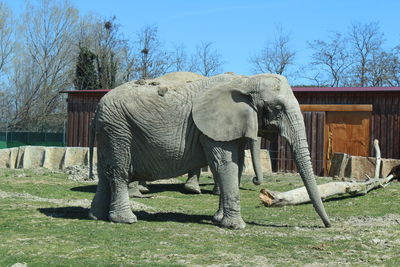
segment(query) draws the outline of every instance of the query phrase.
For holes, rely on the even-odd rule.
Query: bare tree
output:
[[[374,55],[381,53],[382,50],[381,47],[384,41],[383,37],[383,33],[381,33],[379,25],[377,22],[372,22],[365,24],[352,24],[350,28],[349,35],[349,39],[352,46],[352,59],[354,63],[353,66],[352,73],[354,73],[352,85],[361,87],[368,86],[372,86],[369,75],[371,72],[371,67],[370,63],[372,63]]]
[[[372,56],[368,63],[368,86],[386,86],[390,84],[390,73],[389,75],[391,65],[393,64],[393,54],[383,51],[375,51]]]
[[[138,52],[137,55],[137,62],[136,66],[137,76],[138,79],[145,79],[154,78],[162,75],[166,73],[171,68],[172,62],[171,58],[169,53],[165,51],[161,42],[158,36],[158,30],[156,26],[146,25],[142,30],[138,32],[137,37],[137,42],[136,44]]]
[[[54,129],[62,127],[63,122],[60,118],[65,116],[60,91],[72,88],[72,79],[74,67],[74,58],[76,47],[74,43],[74,33],[76,32],[77,10],[65,1],[58,1],[42,0],[35,6],[27,3],[23,16],[20,49],[14,64],[10,80],[15,100],[13,114],[9,124],[15,129],[34,130],[43,127]]]
[[[289,66],[293,64],[296,54],[296,53],[290,46],[290,36],[284,33],[281,27],[277,27],[277,33],[274,40],[266,45],[257,55],[251,56],[249,60],[252,67],[253,73],[268,73],[285,74]]]
[[[106,89],[112,89],[117,85],[116,82],[117,71],[119,63],[117,54],[119,49],[120,49],[124,46],[125,40],[121,39],[118,35],[119,35],[118,25],[116,23],[116,19],[114,16],[112,19],[102,22],[99,26],[97,42],[95,51],[96,55],[96,63],[99,82],[99,87]]]
[[[389,60],[385,62],[387,67],[387,84],[390,86],[400,86],[400,46],[396,46],[391,52],[390,55]]]
[[[14,25],[12,12],[6,5],[5,3],[0,2],[0,74],[5,71],[3,70],[9,62],[11,58],[14,48],[14,43],[13,36],[14,30],[12,25]]]
[[[1,129],[5,129],[8,125],[9,118],[13,115],[11,114],[12,108],[12,95],[7,91],[8,84],[6,83],[6,79],[3,75],[7,73],[9,64],[12,60],[15,44],[14,35],[15,29],[13,28],[14,22],[13,14],[9,8],[5,3],[0,3],[0,77],[2,75],[0,92],[0,119]]]
[[[124,45],[120,51],[120,66],[117,72],[118,77],[116,79],[122,83],[130,81],[134,79],[135,75],[135,66],[137,62],[137,58],[133,51],[132,47],[127,44],[125,45]]]
[[[199,73],[204,76],[211,76],[220,73],[222,70],[223,61],[222,61],[220,53],[216,50],[212,48],[212,42],[203,42],[197,46],[194,54],[192,55],[191,59],[190,68],[189,66],[190,71],[194,71]]]
[[[181,45],[176,45],[175,44],[174,49],[171,54],[171,59],[172,63],[171,67],[171,71],[188,71],[189,69],[188,55],[187,55],[185,47],[182,43]]]
[[[345,82],[346,77],[348,68],[350,67],[352,63],[347,46],[347,42],[345,38],[339,33],[335,33],[330,39],[329,41],[315,40],[312,42],[308,42],[309,46],[313,51],[312,57],[311,67],[321,75],[314,75],[314,79],[318,79],[318,84],[322,84],[334,87],[342,86]]]

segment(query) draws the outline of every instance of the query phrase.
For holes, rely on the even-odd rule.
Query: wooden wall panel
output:
[[[89,146],[90,130],[90,124],[94,114],[97,105],[104,93],[82,93],[78,94],[74,93],[70,93],[68,97],[68,127],[67,146]]]
[[[307,140],[309,147],[312,164],[315,174],[320,176],[324,174],[324,134],[325,116],[325,112],[305,112],[303,113],[306,132]],[[291,148],[288,143],[282,137],[278,137],[278,156],[277,163],[278,167],[277,170],[281,172],[297,172],[295,161],[293,160]]]
[[[294,92],[300,104],[330,104],[334,105],[339,104],[372,104],[373,107],[371,121],[370,144],[371,146],[375,138],[379,140],[381,148],[381,153],[383,158],[393,158],[400,159],[400,130],[398,125],[400,118],[400,92],[396,91],[389,92],[385,91],[381,92],[377,91],[371,92],[355,92],[341,91],[331,92]],[[373,156],[374,153],[372,149],[369,155]]]

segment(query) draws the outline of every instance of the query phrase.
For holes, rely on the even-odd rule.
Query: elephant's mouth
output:
[[[259,125],[258,136],[269,139],[270,141],[272,136],[276,136],[280,131],[278,125],[273,124],[268,118],[270,118],[271,114],[270,113],[266,107],[262,107],[262,112],[259,113],[258,122]]]
[[[276,136],[279,132],[279,131],[277,127],[271,126],[267,126],[269,127],[260,128],[258,131],[258,136],[265,138],[271,141],[273,141],[275,135]]]

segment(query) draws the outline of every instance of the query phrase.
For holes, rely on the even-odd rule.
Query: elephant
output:
[[[263,178],[263,173],[260,159],[261,139],[258,137],[257,141],[253,140],[249,140],[248,144],[251,155],[255,177],[253,177],[253,182],[258,185],[262,184]],[[201,171],[200,167],[199,169],[188,172],[188,177],[184,185],[184,190],[189,193],[197,194],[201,194],[199,182]],[[143,198],[142,193],[147,193],[150,191],[145,181],[140,181],[142,182],[135,181],[128,184],[129,194],[130,197]],[[217,182],[213,176],[214,186],[212,192],[215,195],[219,195],[220,191]],[[240,180],[239,183],[240,186]]]
[[[223,228],[242,229],[246,226],[240,212],[239,180],[243,169],[245,144],[250,140],[257,140],[258,136],[268,135],[270,129],[275,129],[290,143],[298,170],[307,190],[314,208],[326,227],[330,227],[331,223],[323,204],[314,177],[302,114],[299,105],[287,80],[284,76],[272,74],[261,74],[247,76],[228,73],[185,83],[172,83],[173,77],[185,75],[185,73],[172,73],[150,81],[128,82],[108,92],[100,101],[96,109],[94,124],[97,139],[98,171],[99,180],[89,213],[90,218],[122,223],[133,223],[138,220],[131,210],[127,184],[132,181],[145,181],[175,177],[208,165],[217,181],[221,191],[218,208],[211,221]]]
[[[261,138],[257,138],[257,140],[249,140],[248,142],[249,148],[251,155],[255,177],[253,177],[253,184],[261,185],[263,178],[263,173],[261,165],[260,156],[261,142]],[[184,185],[185,191],[197,194],[201,194],[199,183],[200,174],[202,169],[199,169],[188,173],[188,178]],[[212,191],[214,195],[219,195],[220,191],[217,182],[213,176],[214,182],[214,187]],[[240,180],[239,183],[240,186]]]

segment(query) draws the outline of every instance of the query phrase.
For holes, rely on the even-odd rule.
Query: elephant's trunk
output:
[[[322,202],[319,191],[318,187],[315,180],[309,152],[308,147],[305,128],[303,118],[299,109],[287,113],[285,117],[288,123],[282,123],[288,127],[283,126],[282,132],[282,136],[285,137],[290,144],[291,145],[297,167],[308,193],[312,203],[316,211],[322,220],[326,227],[330,227],[331,225],[330,221],[327,215]]]
[[[257,140],[251,140],[250,143],[250,149],[253,166],[254,172],[255,172],[255,176],[253,179],[253,183],[256,185],[261,185],[263,181],[263,173],[261,165],[260,153],[261,145],[261,138],[258,137]]]

